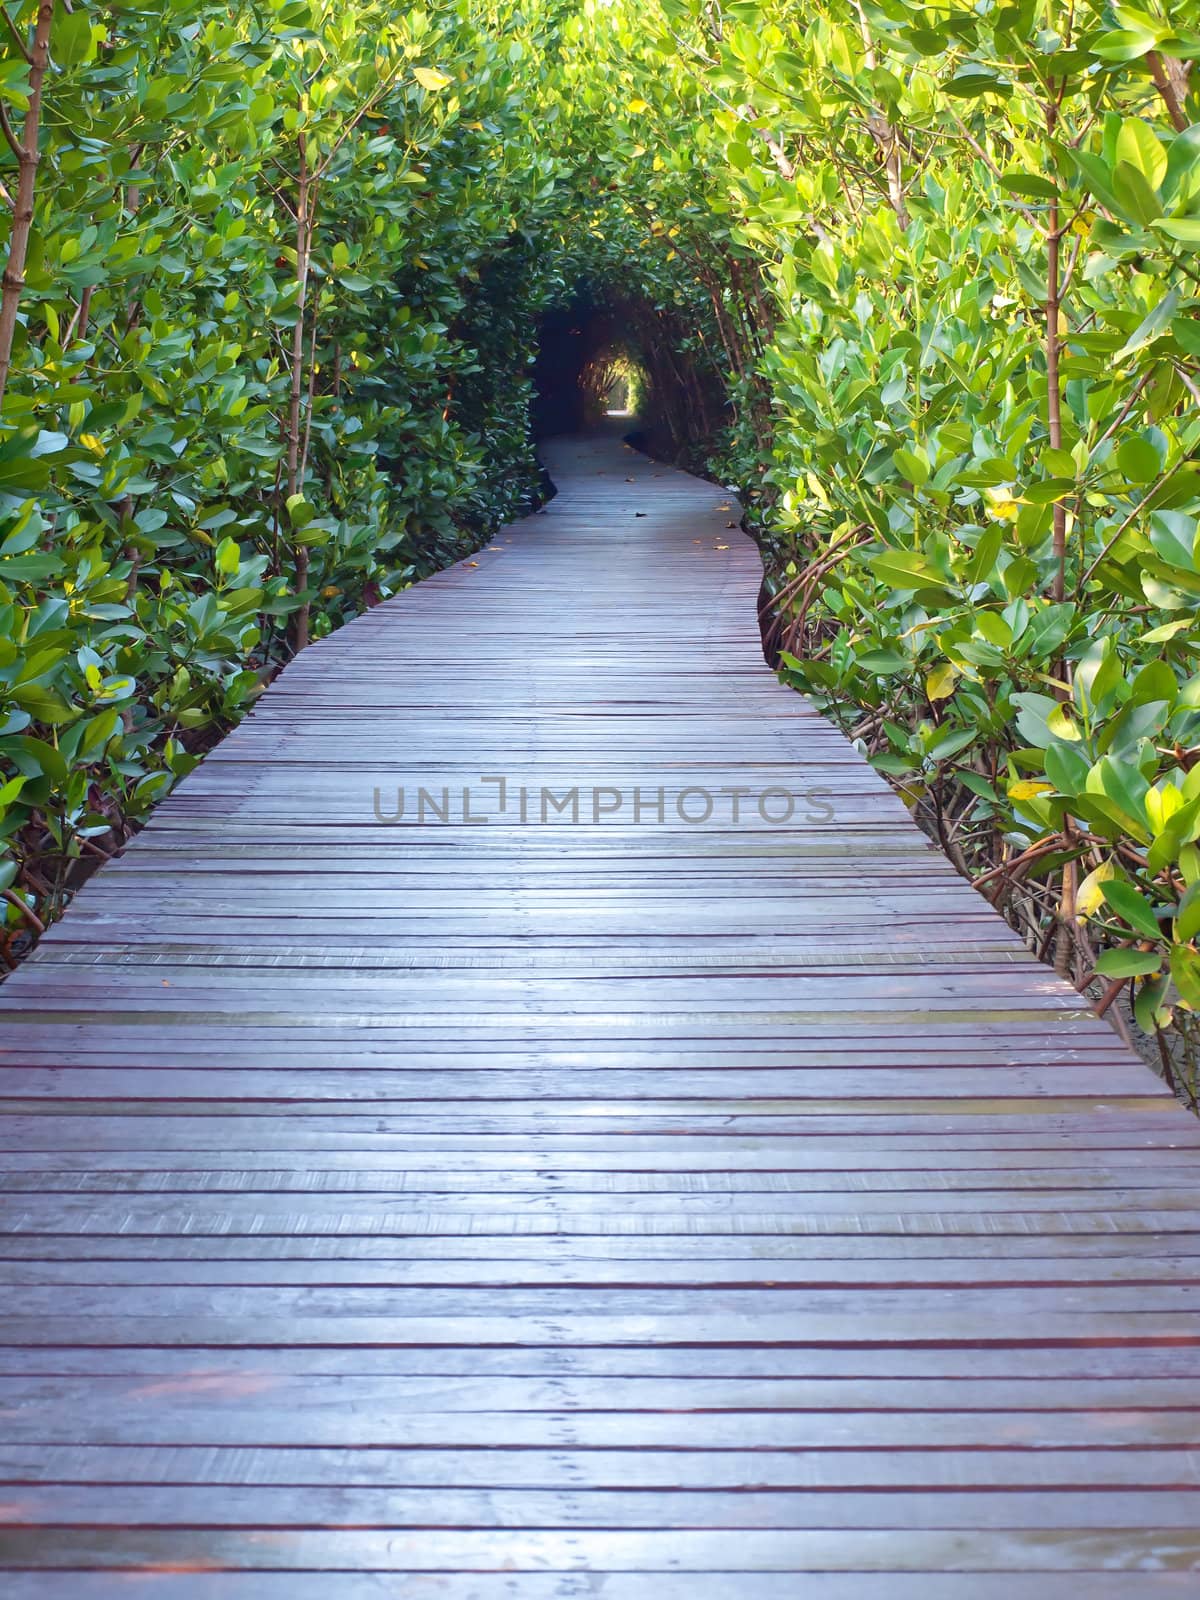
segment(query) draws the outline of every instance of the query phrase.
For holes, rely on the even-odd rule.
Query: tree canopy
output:
[[[741,489],[768,557],[776,598],[770,641],[789,680],[811,692],[928,818],[944,846],[1075,978],[1134,984],[1147,1032],[1200,1008],[1200,542],[1200,100],[1189,65],[1200,49],[1192,7],[1022,1],[957,8],[878,0],[462,0],[421,12],[370,0],[90,5],[10,0],[0,38],[0,246],[7,260],[0,317],[0,871],[8,943],[57,912],[77,858],[106,853],[246,706],[279,662],[357,611],[466,552],[537,493],[528,417],[538,318],[586,285],[626,316],[675,437]]]

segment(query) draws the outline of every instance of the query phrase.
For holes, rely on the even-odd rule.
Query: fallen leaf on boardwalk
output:
[[[478,567],[479,563],[476,561],[470,561],[466,565],[473,567]]]

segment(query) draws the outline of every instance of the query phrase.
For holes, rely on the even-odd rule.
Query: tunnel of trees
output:
[[[539,500],[538,432],[585,425],[621,397],[644,446],[737,486],[769,570],[768,649],[790,682],[814,695],[1042,954],[1109,1005],[1119,996],[1175,1062],[1188,1053],[1200,992],[1200,542],[1200,98],[1190,65],[1200,46],[1190,5],[1016,2],[963,10],[876,0],[479,0],[416,10],[367,0],[89,5],[10,0],[0,41],[0,893],[0,957],[11,966],[89,863],[108,857],[290,656],[356,613],[463,555]]]

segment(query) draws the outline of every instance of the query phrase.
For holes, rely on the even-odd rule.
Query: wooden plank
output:
[[[1046,1331],[1061,1335],[1064,1316],[1101,1321],[1120,1313],[1136,1319],[1130,1331],[1174,1325],[1172,1319],[1200,1310],[1200,1287],[1189,1284],[1100,1284],[1024,1283],[1014,1286],[876,1285],[726,1288],[695,1282],[668,1288],[569,1285],[565,1295],[556,1287],[495,1285],[394,1287],[390,1285],[164,1285],[148,1315],[158,1318],[208,1317],[216,1322],[275,1314],[293,1321],[331,1316],[353,1328],[363,1319],[378,1317],[399,1328],[410,1319],[470,1318],[500,1324],[562,1316],[598,1320],[650,1319],[666,1329],[674,1319],[692,1317],[716,1342],[720,1328],[739,1319],[762,1317],[764,1335],[801,1318],[818,1333],[853,1315],[883,1319],[909,1319],[916,1330],[941,1317],[948,1326],[967,1327],[974,1316],[995,1320],[995,1333],[1008,1335],[1010,1322],[1028,1314],[1045,1320]],[[23,1286],[19,1298],[23,1316],[107,1318],[116,1326],[148,1303],[144,1285]]]
[[[1200,1486],[1196,1452],[1182,1447],[1128,1447],[1093,1450],[1012,1447],[902,1450],[884,1448],[815,1450],[591,1449],[557,1445],[550,1448],[374,1448],[370,1450],[321,1446],[19,1444],[0,1445],[0,1482],[13,1497],[33,1485],[208,1487],[241,1490],[251,1486],[379,1487],[507,1489],[671,1489],[690,1484],[710,1490],[913,1491],[992,1491],[1000,1501],[1008,1488],[1040,1488],[1078,1492],[1136,1489],[1187,1490],[1180,1503],[1187,1506]],[[182,1493],[166,1506],[176,1514],[188,1504]],[[1112,1513],[1112,1503],[1104,1493],[1097,1498]]]
[[[729,1490],[595,1488],[517,1489],[445,1487],[371,1488],[239,1485],[236,1495],[223,1486],[190,1485],[186,1500],[174,1486],[109,1484],[24,1487],[17,1501],[23,1521],[36,1521],[51,1544],[59,1529],[143,1526],[158,1528],[262,1529],[281,1526],[309,1529],[577,1529],[630,1530],[642,1529],[853,1530],[862,1526],[863,1500],[853,1493],[747,1489],[732,1494]],[[927,1490],[879,1491],[871,1498],[872,1526],[902,1530],[918,1519],[943,1530],[1057,1530],[1067,1527],[1140,1533],[1145,1526],[1187,1532],[1200,1510],[1200,1489],[1147,1490],[1124,1486],[1112,1492],[1009,1487],[1002,1493],[956,1489],[942,1494],[934,1509]]]
[[[0,1371],[19,1376],[97,1375],[211,1379],[223,1376],[262,1378],[269,1354],[269,1371],[275,1375],[368,1376],[387,1381],[380,1394],[384,1398],[396,1376],[435,1375],[454,1377],[507,1376],[567,1378],[572,1376],[761,1377],[946,1380],[1035,1377],[1038,1382],[1064,1383],[1059,1409],[1071,1410],[1068,1389],[1077,1382],[1169,1378],[1200,1382],[1200,1349],[1192,1342],[1050,1343],[887,1345],[814,1346],[743,1341],[735,1345],[629,1343],[606,1345],[535,1344],[488,1346],[468,1342],[457,1345],[252,1344],[216,1349],[194,1344],[162,1345],[145,1338],[110,1348],[89,1343],[0,1346]]]
[[[166,1384],[135,1408],[98,1407],[95,1414],[47,1406],[46,1413],[20,1411],[5,1420],[9,1442],[15,1445],[112,1444],[165,1445],[185,1439],[214,1446],[470,1448],[682,1449],[750,1451],[902,1450],[917,1440],[923,1447],[973,1451],[1005,1448],[1101,1450],[1126,1448],[1132,1440],[1145,1447],[1195,1450],[1199,1423],[1195,1412],[1177,1410],[1117,1412],[924,1412],[920,1413],[790,1412],[693,1413],[532,1411],[410,1412],[395,1409],[348,1414],[335,1403],[301,1409],[252,1404],[254,1383],[234,1386],[227,1407],[214,1404],[221,1385],[197,1382],[189,1395],[186,1381]]]
[[[454,1571],[702,1572],[725,1571],[793,1574],[815,1571],[856,1573],[931,1572],[977,1574],[1139,1572],[1152,1563],[1160,1570],[1192,1575],[1200,1568],[1200,1533],[1164,1528],[1021,1530],[894,1530],[862,1525],[854,1530],[769,1530],[749,1539],[743,1530],[447,1530],[438,1528],[370,1530],[128,1528],[0,1530],[0,1566],[52,1572],[82,1567],[125,1571],[184,1566],[201,1570],[420,1573]]]
[[[351,1600],[401,1592],[478,1600],[958,1600],[1192,1593],[1200,1560],[1200,1125],[956,875],[857,751],[762,665],[754,615],[761,568],[750,541],[729,536],[725,494],[598,437],[555,447],[559,497],[485,553],[374,609],[293,661],[252,713],[159,810],[122,859],[100,871],[0,995],[0,1580],[7,1600],[95,1600],[144,1583],[174,1600]]]
[[[1152,1255],[1069,1258],[1053,1255],[999,1260],[989,1247],[986,1254],[921,1259],[905,1254],[846,1260],[843,1255],[814,1263],[787,1256],[706,1257],[686,1260],[666,1258],[583,1259],[576,1249],[568,1259],[553,1239],[540,1257],[531,1255],[532,1245],[500,1262],[486,1246],[468,1256],[451,1259],[349,1259],[305,1253],[282,1259],[267,1254],[213,1259],[175,1246],[138,1257],[119,1244],[107,1244],[88,1255],[49,1260],[0,1254],[0,1285],[22,1289],[22,1306],[31,1287],[129,1286],[141,1289],[154,1285],[277,1287],[313,1283],[315,1260],[321,1260],[320,1281],[325,1288],[443,1289],[450,1286],[485,1290],[615,1288],[640,1294],[659,1287],[679,1286],[707,1296],[729,1291],[876,1291],[894,1287],[923,1291],[999,1288],[1018,1290],[1081,1285],[1102,1287],[1200,1284],[1200,1260],[1195,1256]]]
[[[199,1562],[189,1572],[162,1562],[157,1567],[127,1568],[129,1580],[104,1572],[69,1569],[71,1600],[106,1600],[129,1593],[130,1583],[142,1581],[168,1600],[329,1600],[335,1583],[338,1600],[395,1600],[397,1578],[405,1582],[405,1593],[447,1600],[595,1600],[597,1577],[584,1573],[521,1572],[456,1574],[452,1573],[296,1572],[208,1570]],[[739,1571],[677,1574],[656,1570],[603,1573],[603,1600],[644,1600],[648,1592],[663,1600],[796,1600],[796,1575]],[[804,1574],[804,1600],[962,1600],[961,1576],[924,1573],[917,1577],[895,1571],[877,1574]],[[1153,1600],[1186,1593],[1195,1580],[1186,1572],[1092,1572],[1088,1574],[1088,1591],[1093,1600]],[[44,1571],[6,1572],[7,1600],[43,1600],[54,1587]],[[972,1572],[969,1589],[974,1600],[1012,1600],[1013,1576]],[[1037,1600],[1076,1600],[1080,1585],[1077,1577],[1037,1571]]]
[[[216,1412],[242,1411],[250,1428],[260,1412],[312,1409],[350,1411],[370,1405],[387,1408],[374,1419],[383,1428],[395,1414],[497,1411],[636,1413],[853,1413],[858,1414],[1036,1412],[1100,1413],[1087,1426],[1110,1429],[1121,1440],[1129,1420],[1114,1413],[1153,1410],[1195,1414],[1199,1398],[1193,1377],[1075,1377],[1066,1396],[1055,1382],[1039,1377],[877,1377],[866,1374],[845,1377],[593,1376],[469,1376],[406,1374],[404,1351],[396,1350],[386,1394],[381,1396],[375,1378],[352,1372],[296,1377],[260,1362],[257,1369],[224,1370],[215,1354],[204,1371],[178,1367],[172,1374],[73,1378],[62,1375],[0,1376],[0,1407],[29,1421],[35,1408],[88,1405],[96,1425],[108,1426],[121,1409],[155,1412],[159,1405],[202,1406]],[[975,1423],[983,1431],[992,1425],[982,1416]]]

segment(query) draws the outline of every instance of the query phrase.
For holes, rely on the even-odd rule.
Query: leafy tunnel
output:
[[[468,0],[421,10],[375,0],[176,0],[166,8],[11,0],[0,42],[0,895],[0,962],[14,965],[90,864],[110,857],[294,653],[369,606],[470,552],[543,494],[536,439],[622,409],[643,447],[737,486],[768,568],[767,641],[785,676],[835,718],[1036,949],[1145,1040],[1184,1089],[1195,1070],[1200,983],[1200,265],[1200,35],[1183,0],[1135,11],[1107,0],[937,10],[890,0]]]

